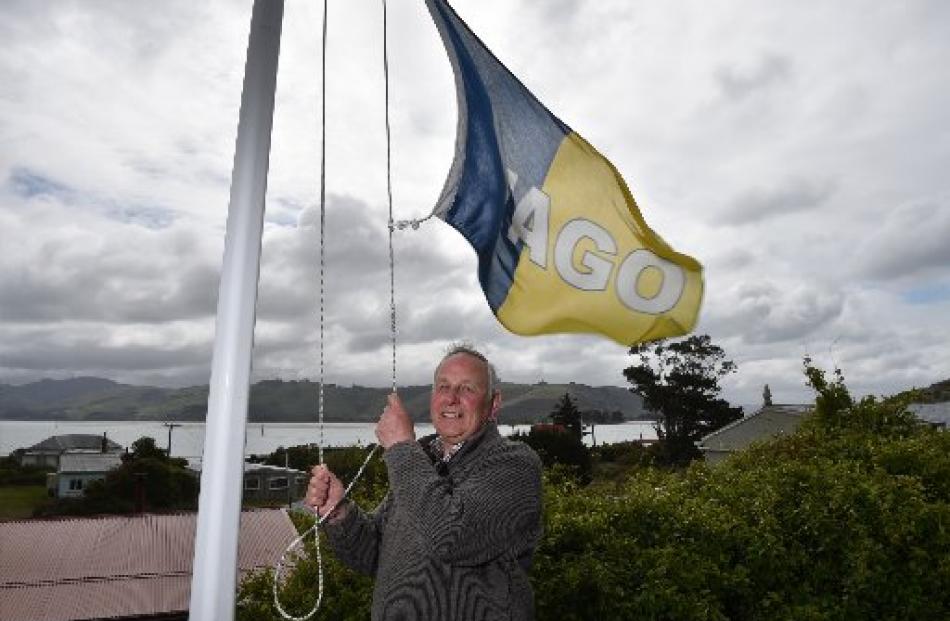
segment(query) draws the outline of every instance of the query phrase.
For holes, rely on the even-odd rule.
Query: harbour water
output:
[[[126,448],[143,436],[153,437],[158,447],[167,448],[169,440],[169,427],[161,421],[98,421],[94,422],[48,421],[0,421],[0,456],[7,455],[19,448],[26,448],[54,435],[79,434],[107,435],[107,437]],[[257,455],[268,454],[280,447],[322,442],[319,425],[315,423],[248,423],[246,430],[245,455]],[[322,444],[327,447],[364,446],[375,442],[375,423],[325,423]],[[201,456],[204,444],[205,424],[196,422],[180,422],[171,427],[171,454],[176,457],[197,458]],[[648,440],[657,438],[652,421],[633,421],[614,425],[596,425],[594,438],[599,445],[639,439]],[[507,435],[519,430],[527,432],[528,426],[499,425],[500,432]],[[430,424],[416,424],[416,434],[420,437],[434,431]],[[592,440],[589,435],[584,440],[590,445]]]

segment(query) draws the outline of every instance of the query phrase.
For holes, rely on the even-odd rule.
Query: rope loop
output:
[[[281,617],[287,621],[306,621],[315,615],[322,603],[324,590],[324,576],[319,537],[319,529],[327,519],[348,496],[352,488],[360,478],[380,445],[376,444],[372,446],[366,457],[355,475],[345,489],[339,502],[332,507],[325,515],[319,517],[313,525],[293,540],[286,548],[275,566],[272,586],[273,598],[276,609]],[[314,536],[315,550],[315,556],[318,566],[318,596],[314,607],[306,614],[302,616],[295,616],[287,612],[280,603],[279,594],[279,586],[285,562],[288,554],[305,540],[312,532]]]

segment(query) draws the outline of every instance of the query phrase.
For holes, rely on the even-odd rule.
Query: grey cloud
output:
[[[324,315],[327,349],[344,347],[348,356],[368,355],[389,347],[390,306],[388,232],[380,215],[365,202],[349,196],[330,195],[327,202]],[[260,288],[258,334],[255,349],[255,368],[265,377],[302,363],[309,368],[318,343],[319,301],[319,212],[317,207],[304,208],[295,227],[275,227],[265,232]],[[435,240],[444,224],[433,221],[417,231],[396,232],[395,240],[397,320],[400,346],[423,345],[459,337],[460,333],[477,336],[489,329],[480,314],[494,320],[482,299],[472,264],[463,269],[458,260],[444,254]],[[471,299],[477,298],[477,306],[473,308]]]
[[[824,205],[833,194],[835,189],[835,183],[829,179],[815,180],[791,177],[770,188],[752,188],[740,194],[732,200],[727,208],[718,214],[717,220],[725,224],[736,225],[752,223],[787,214],[810,210]]]
[[[486,340],[491,334],[495,320],[486,303],[481,307],[474,307],[463,304],[460,300],[453,301],[449,298],[442,297],[436,302],[438,305],[416,312],[407,313],[400,335],[407,341],[414,343],[428,343],[454,340],[464,337],[475,341]]]
[[[341,306],[341,300],[370,291],[388,303],[388,242],[385,222],[364,202],[351,197],[332,195],[327,200],[324,269],[325,302],[329,312],[341,312],[345,316],[358,312]],[[319,245],[320,241],[318,208],[307,208],[302,211],[296,227],[285,227],[265,233],[260,284],[259,310],[262,316],[268,318],[290,318],[303,315],[315,316],[318,306],[320,267]]]
[[[582,3],[578,0],[549,0],[539,5],[544,14],[547,22],[557,22],[563,24],[569,24],[580,10]]]
[[[213,313],[217,291],[218,273],[209,266],[192,266],[176,274],[161,274],[157,268],[153,278],[147,279],[120,273],[81,269],[57,276],[41,270],[0,275],[0,314],[6,322],[56,322],[64,320],[88,320],[112,323],[141,322],[156,323],[207,316]]]
[[[791,73],[791,62],[783,56],[774,54],[769,54],[761,57],[755,65],[750,67],[745,67],[733,65],[719,67],[714,74],[717,84],[724,95],[730,99],[735,100],[743,99],[752,93],[768,88],[775,84],[788,79]]]
[[[714,267],[725,271],[732,271],[750,267],[755,265],[759,259],[754,253],[742,248],[728,248],[725,251],[710,257],[706,260],[707,269]]]
[[[729,302],[714,309],[716,316],[709,319],[717,334],[724,336],[739,336],[746,344],[776,343],[801,341],[830,323],[842,314],[845,301],[840,293],[819,287],[800,284],[787,284],[783,286],[766,282],[743,282],[731,289],[726,297]]]
[[[168,341],[161,346],[150,345],[143,340],[154,335],[154,327],[143,327],[140,332],[143,342],[118,342],[110,340],[109,329],[91,324],[74,323],[54,329],[4,331],[4,340],[0,354],[0,366],[9,369],[40,371],[80,372],[92,374],[99,373],[107,377],[114,377],[117,372],[171,370],[181,366],[196,365],[209,365],[211,353],[211,335],[209,331],[205,340],[197,342],[184,340],[176,329],[168,330]]]
[[[872,235],[862,244],[855,258],[860,273],[868,277],[882,281],[916,277],[932,272],[945,277],[950,271],[950,203],[946,200],[941,202],[931,201],[915,203],[900,207],[888,213]]]
[[[208,260],[210,243],[192,230],[172,227],[160,230],[147,229],[100,218],[43,196],[35,196],[5,213],[4,233],[7,237],[0,251],[5,267],[0,274],[0,314],[5,322],[50,323],[72,320],[83,320],[109,323],[142,322],[156,323],[207,316],[213,312],[217,287],[217,268]]]

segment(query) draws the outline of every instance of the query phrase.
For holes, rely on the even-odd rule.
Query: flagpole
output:
[[[243,474],[243,457],[249,393],[251,362],[265,197],[284,0],[254,0],[233,168],[222,271],[219,286],[216,324],[196,532],[189,614],[190,621],[232,621],[235,611],[238,537]]]

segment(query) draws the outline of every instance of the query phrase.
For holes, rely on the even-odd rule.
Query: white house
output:
[[[117,453],[67,453],[60,456],[58,470],[53,479],[53,495],[60,498],[78,497],[83,495],[85,489],[91,482],[104,479],[109,470],[121,465],[121,455]]]

